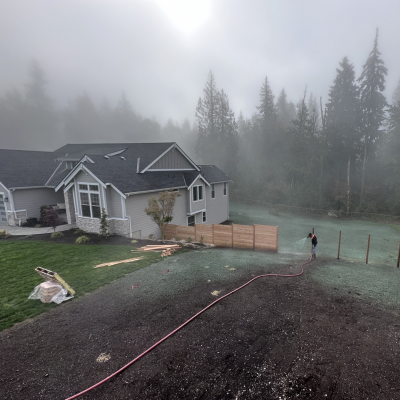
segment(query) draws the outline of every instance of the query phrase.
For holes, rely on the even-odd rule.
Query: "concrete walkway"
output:
[[[0,230],[4,229],[9,233],[12,235],[36,235],[40,234],[53,233],[54,229],[50,227],[33,228],[25,227],[13,226],[9,226],[5,224],[0,224]],[[76,228],[76,224],[64,224],[66,225],[61,225],[56,227],[56,232],[59,231],[63,231],[68,230],[72,228]]]

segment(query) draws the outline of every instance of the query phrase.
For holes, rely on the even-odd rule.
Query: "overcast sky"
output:
[[[168,118],[181,122],[185,117],[193,122],[197,102],[202,93],[210,68],[214,73],[218,87],[224,89],[236,114],[242,109],[244,116],[251,117],[258,102],[260,88],[266,75],[276,97],[284,87],[290,100],[296,102],[301,98],[305,86],[317,97],[322,96],[325,103],[339,63],[345,55],[354,64],[357,78],[372,48],[376,27],[379,27],[379,48],[388,71],[385,94],[389,100],[400,78],[400,0],[242,0],[0,0],[1,9],[0,18],[0,94],[14,86],[19,88],[27,78],[27,65],[34,56],[42,66],[50,82],[49,91],[61,107],[84,90],[98,103],[106,97],[113,105],[124,91],[136,111],[146,117],[154,117],[163,125]]]

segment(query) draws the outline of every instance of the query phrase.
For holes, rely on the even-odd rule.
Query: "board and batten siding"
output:
[[[106,197],[107,209],[107,213],[109,218],[123,218],[122,206],[121,201],[121,195],[117,192],[110,186],[107,186],[107,189],[105,189]]]
[[[55,192],[54,188],[40,188],[30,189],[18,189],[12,192],[14,203],[15,210],[27,210],[27,218],[33,217],[40,218],[40,207],[44,205],[54,205],[58,203],[65,203],[63,191]]]
[[[207,220],[206,220],[205,224],[218,224],[223,222],[229,219],[229,183],[227,183],[227,194],[225,197],[223,194],[224,187],[224,183],[214,183],[215,189],[215,198],[211,198],[211,187],[206,186],[206,199],[207,207],[206,216]]]
[[[208,187],[205,183],[201,178],[198,178],[193,185],[190,190],[190,207],[191,213],[193,213],[197,211],[202,210],[206,208],[206,198],[205,193],[206,187]],[[200,186],[200,184],[203,188],[203,200],[193,201],[193,188],[196,186]]]
[[[148,199],[153,196],[158,196],[158,193],[144,193],[146,194],[132,195],[125,200],[126,208],[126,215],[131,218],[132,229],[133,237],[138,238],[146,238],[153,234],[155,238],[160,238],[161,236],[159,228],[144,211],[148,206]],[[173,215],[173,224],[182,225],[187,225],[187,205],[186,201],[187,193],[186,189],[180,189],[179,192],[182,195],[176,199]]]
[[[175,170],[180,169],[195,170],[192,164],[184,157],[180,151],[175,148],[173,148],[148,169],[150,170],[167,169],[173,169]]]

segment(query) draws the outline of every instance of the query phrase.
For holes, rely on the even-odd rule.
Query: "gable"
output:
[[[149,170],[195,170],[194,166],[187,159],[177,148],[173,147],[149,168]]]

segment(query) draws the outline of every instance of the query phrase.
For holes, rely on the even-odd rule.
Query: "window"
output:
[[[211,198],[215,198],[215,185],[213,184],[211,184]]]
[[[193,189],[193,201],[196,201],[203,200],[203,187],[202,185],[200,186],[194,186]]]
[[[188,226],[194,226],[195,224],[195,216],[189,216],[188,219]]]
[[[223,195],[226,196],[227,194],[227,184],[225,181],[224,184]]]
[[[203,215],[203,223],[206,222],[206,213],[204,210]]]
[[[92,193],[94,192],[98,192],[99,188],[98,185],[84,184],[79,184],[81,207],[82,216],[92,218],[100,218],[101,214],[100,202],[99,193]]]

